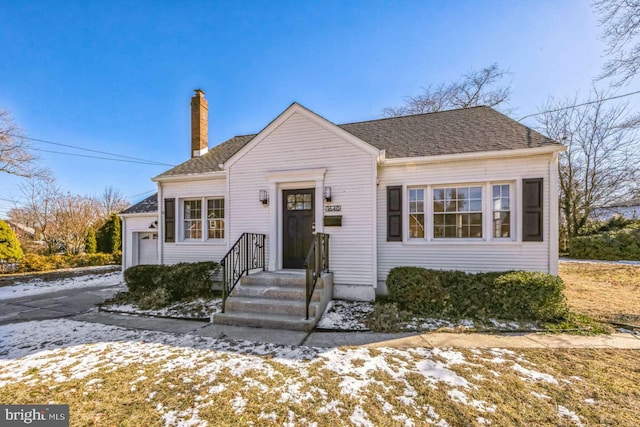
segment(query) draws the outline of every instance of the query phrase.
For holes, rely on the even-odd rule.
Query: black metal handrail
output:
[[[240,279],[251,270],[258,269],[265,270],[265,242],[266,236],[263,234],[243,233],[223,258],[220,262],[223,273],[222,300],[222,311],[224,314],[226,300]]]
[[[304,263],[306,271],[306,319],[309,320],[309,308],[312,297],[318,278],[320,278],[323,272],[327,272],[329,269],[329,235],[325,233],[316,233],[315,236]]]

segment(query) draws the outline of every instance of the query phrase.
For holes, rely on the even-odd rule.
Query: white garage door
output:
[[[138,258],[139,264],[157,264],[157,233],[147,232],[139,232],[139,243],[138,247],[139,251]]]

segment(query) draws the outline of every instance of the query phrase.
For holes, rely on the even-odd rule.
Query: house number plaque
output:
[[[327,205],[324,207],[325,211],[326,212],[340,212],[341,210],[341,205]]]

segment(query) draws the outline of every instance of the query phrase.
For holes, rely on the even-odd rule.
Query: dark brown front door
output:
[[[314,189],[303,189],[299,190],[283,190],[283,268],[288,269],[300,269],[304,268],[304,261],[313,239],[313,227],[315,215],[314,204]]]

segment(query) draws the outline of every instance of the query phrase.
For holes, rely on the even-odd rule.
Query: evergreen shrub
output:
[[[497,272],[470,274],[459,271],[448,271],[432,270],[414,267],[400,267],[392,269],[387,278],[388,301],[396,304],[399,310],[405,310],[419,316],[432,317],[486,319],[490,318],[549,321],[563,318],[568,311],[563,293],[564,284],[559,277],[547,274],[520,271],[512,272]]]
[[[579,259],[618,260],[640,260],[640,222],[634,222],[629,224],[624,228],[601,232],[598,234],[574,237],[569,242],[569,257]]]
[[[212,293],[213,281],[212,275],[219,270],[219,264],[214,262],[199,262],[197,263],[181,263],[173,265],[139,265],[128,268],[124,273],[125,282],[133,299],[148,308],[160,308],[174,302],[202,297],[210,297]]]

